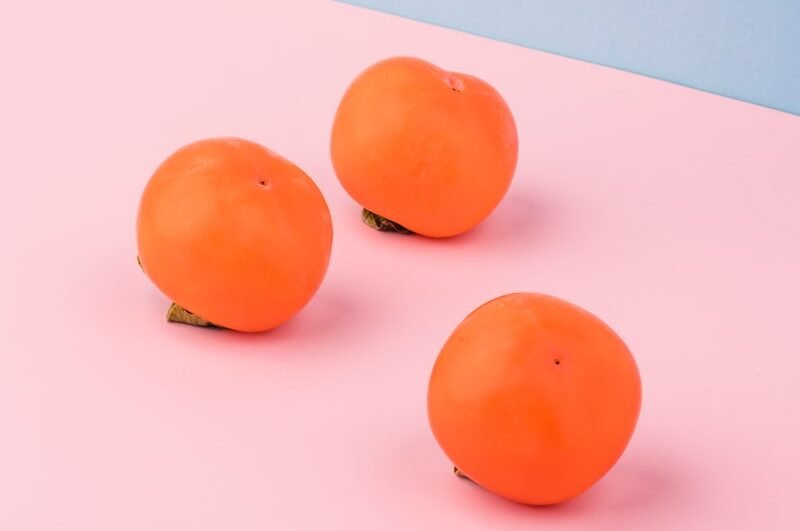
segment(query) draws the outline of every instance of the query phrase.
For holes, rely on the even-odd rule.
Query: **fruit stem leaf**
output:
[[[362,219],[364,223],[372,228],[382,232],[391,232],[401,234],[413,234],[413,232],[398,223],[392,221],[369,210],[364,208],[362,212]]]
[[[453,472],[457,477],[469,480],[470,478],[463,473],[457,466],[453,466]]]
[[[202,327],[213,327],[218,328],[216,325],[196,315],[173,302],[170,306],[167,313],[166,318],[167,322],[172,322],[185,324]]]

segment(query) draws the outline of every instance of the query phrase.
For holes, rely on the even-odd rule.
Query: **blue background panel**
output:
[[[347,0],[352,4],[368,7],[537,49],[639,73],[800,115],[800,0],[568,0],[562,1],[530,0]]]

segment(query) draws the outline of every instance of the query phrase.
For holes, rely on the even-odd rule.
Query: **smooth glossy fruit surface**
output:
[[[500,94],[486,82],[470,75],[448,72],[420,59],[397,57],[378,62],[359,75],[346,91],[335,116],[331,142],[331,155],[336,174],[347,192],[363,207],[416,233],[433,237],[451,236],[468,231],[488,216],[503,198],[509,186],[516,166],[518,149],[516,128],[511,112]]]
[[[487,489],[512,500],[529,504],[552,504],[572,498],[597,482],[618,460],[633,433],[641,404],[641,385],[636,363],[623,341],[601,320],[579,307],[550,296],[518,292],[492,300],[479,307],[457,327],[438,356],[430,380],[428,395],[429,420],[436,439],[453,464],[465,475]]]
[[[218,326],[243,331],[263,331],[281,324],[301,309],[318,289],[327,269],[332,243],[332,226],[328,207],[320,191],[309,177],[294,164],[256,143],[234,138],[219,138],[196,142],[178,150],[159,167],[148,183],[141,199],[137,224],[138,250],[143,271],[165,295],[187,310]]]

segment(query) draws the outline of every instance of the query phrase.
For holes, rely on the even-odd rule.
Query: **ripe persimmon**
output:
[[[360,74],[347,89],[335,115],[331,140],[331,155],[336,174],[349,195],[364,208],[363,217],[368,224],[380,230],[412,232],[431,237],[447,237],[468,231],[488,216],[503,198],[510,184],[517,163],[518,147],[516,127],[510,109],[499,93],[487,83],[471,75],[448,72],[420,59],[405,57],[396,57],[379,62]]]
[[[489,301],[470,314],[451,334],[434,364],[428,391],[428,416],[436,440],[459,472],[494,493],[521,503],[541,505],[557,503],[578,495],[599,480],[617,462],[633,433],[640,409],[641,385],[636,363],[623,341],[602,321],[585,310],[557,298],[540,294],[516,293]]]
[[[197,324],[210,324],[235,330],[252,332],[270,329],[284,322],[301,309],[318,289],[327,269],[332,243],[332,223],[327,205],[319,189],[303,171],[284,158],[253,142],[232,138],[219,138],[200,141],[181,148],[160,165],[148,183],[142,196],[137,221],[138,252],[142,269],[158,288],[175,303],[170,312],[170,319]]]

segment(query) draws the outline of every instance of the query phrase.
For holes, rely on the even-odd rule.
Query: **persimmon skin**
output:
[[[138,252],[143,271],[165,295],[186,309],[219,326],[245,332],[265,331],[283,323],[300,310],[316,292],[327,270],[332,244],[332,223],[327,205],[320,191],[309,177],[294,164],[256,143],[236,138],[217,138],[200,141],[181,148],[164,161],[149,181],[142,196],[137,221]]]
[[[453,332],[435,362],[428,389],[428,415],[433,434],[446,455],[463,474],[495,494],[526,504],[547,505],[568,500],[592,486],[615,464],[627,445],[635,427],[641,405],[641,382],[636,364],[626,345],[607,325],[589,312],[552,296],[518,292],[489,301],[470,314]]]
[[[352,198],[365,208],[422,235],[433,237],[448,237],[468,231],[487,217],[503,198],[512,180],[518,156],[517,131],[511,111],[499,93],[487,83],[470,75],[448,72],[420,59],[397,56],[375,64],[358,76],[346,91],[335,115],[331,138],[331,156],[335,171],[342,185]]]

